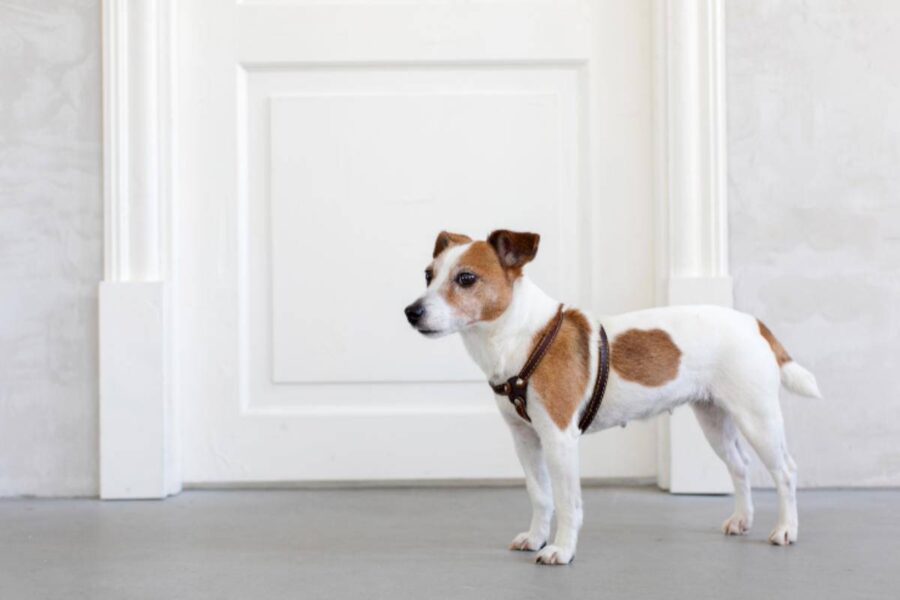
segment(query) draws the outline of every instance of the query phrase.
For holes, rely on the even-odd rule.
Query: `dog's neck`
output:
[[[512,299],[508,307],[501,316],[492,321],[478,323],[462,332],[463,341],[468,352],[490,381],[503,381],[517,373],[526,361],[534,342],[535,337],[556,314],[559,303],[544,292],[526,277],[522,275],[514,284]]]

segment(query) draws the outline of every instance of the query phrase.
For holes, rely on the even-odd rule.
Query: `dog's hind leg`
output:
[[[774,480],[779,504],[778,520],[769,537],[770,543],[778,545],[787,545],[797,541],[799,527],[796,494],[797,471],[796,465],[787,450],[782,416],[776,399],[775,403],[768,403],[769,410],[753,410],[743,409],[732,413],[738,428],[756,452]]]
[[[716,453],[726,465],[734,485],[735,501],[734,513],[722,524],[722,531],[727,535],[742,535],[751,529],[753,518],[753,508],[748,470],[749,458],[732,417],[723,409],[711,401],[693,403],[692,407],[706,438]]]

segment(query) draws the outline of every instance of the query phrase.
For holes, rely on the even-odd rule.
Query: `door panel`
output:
[[[285,83],[276,78],[264,93],[269,99],[258,108],[269,113],[268,130],[259,134],[261,145],[249,153],[262,157],[259,174],[269,182],[272,343],[273,378],[276,383],[341,382],[476,381],[483,377],[454,344],[425,344],[410,333],[401,311],[424,287],[423,274],[436,233],[445,227],[484,237],[496,223],[543,229],[549,241],[533,274],[554,293],[569,298],[577,288],[577,274],[565,272],[578,258],[572,246],[577,228],[577,169],[562,149],[575,153],[578,139],[574,115],[576,76],[569,70],[503,72],[448,69],[435,73],[426,70],[368,73],[363,83],[356,70],[330,73],[311,87],[299,77]],[[388,340],[390,352],[379,351]],[[289,96],[275,90],[294,90]]]
[[[481,237],[497,226],[541,231],[544,240],[530,275],[553,296],[576,304],[592,306],[592,162],[590,89],[596,74],[587,5],[565,2],[386,3],[190,1],[179,3],[179,167],[176,212],[175,320],[179,405],[183,406],[185,478],[188,482],[517,477],[520,473],[491,393],[457,339],[425,340],[410,330],[400,310],[424,288],[423,274],[437,232],[444,228]],[[585,462],[586,475],[622,475],[656,451],[648,429],[629,436],[618,433],[585,446],[599,461]],[[635,453],[616,462],[607,449],[623,440]]]

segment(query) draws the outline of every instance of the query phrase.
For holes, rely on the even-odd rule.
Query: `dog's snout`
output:
[[[408,320],[411,325],[416,325],[419,320],[421,319],[425,312],[425,309],[419,301],[418,301],[410,305],[405,308],[404,311]]]

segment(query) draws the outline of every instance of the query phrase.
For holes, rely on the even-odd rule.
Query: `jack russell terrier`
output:
[[[492,232],[486,241],[474,241],[465,235],[443,232],[437,236],[431,264],[425,270],[427,292],[404,310],[411,325],[428,338],[460,332],[468,352],[487,377],[502,415],[511,430],[533,509],[530,527],[512,540],[511,550],[537,551],[538,564],[567,564],[573,559],[583,517],[577,445],[580,436],[690,404],[711,446],[728,467],[735,489],[735,509],[721,528],[727,536],[748,533],[753,519],[747,451],[738,431],[753,447],[773,477],[778,497],[778,519],[768,541],[785,546],[797,540],[796,465],[787,450],[779,398],[779,384],[805,396],[821,397],[814,375],[796,363],[764,324],[748,314],[716,306],[683,306],[649,309],[596,320],[583,311],[559,304],[523,275],[523,267],[537,256],[539,234],[501,230]],[[555,506],[557,531],[552,544],[546,545]]]

